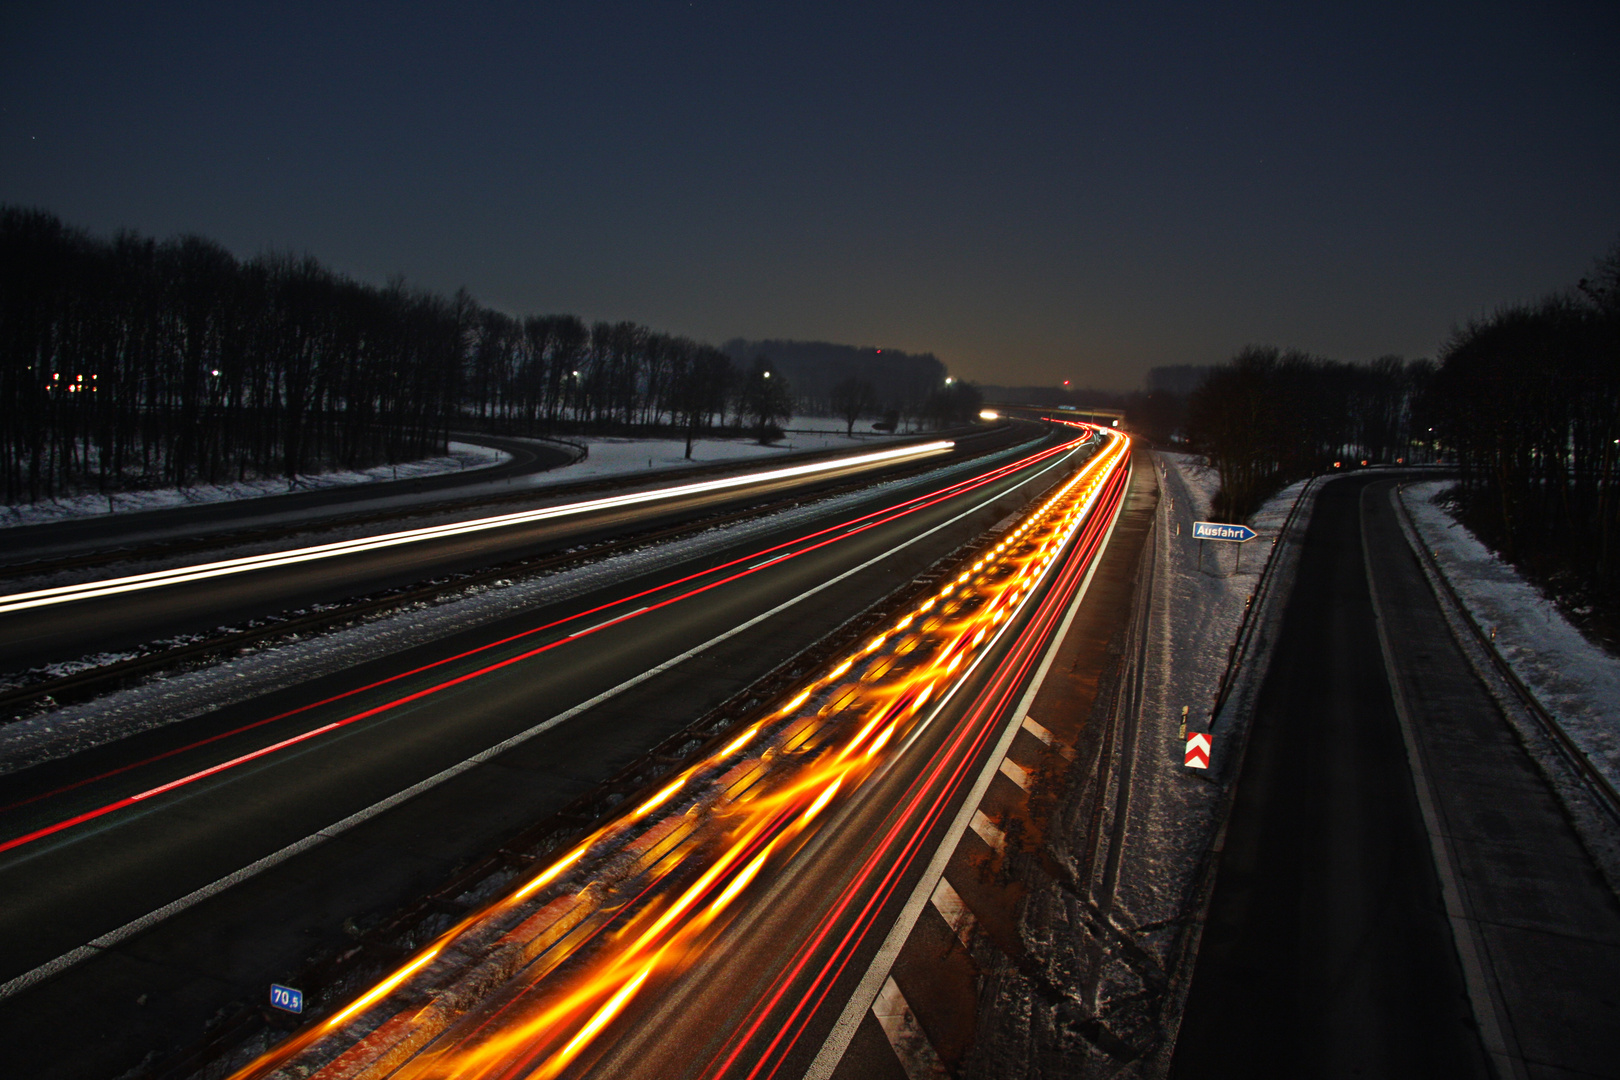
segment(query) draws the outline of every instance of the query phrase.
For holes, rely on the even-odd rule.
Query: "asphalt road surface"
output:
[[[326,515],[348,515],[386,505],[455,498],[481,490],[505,493],[515,484],[549,480],[544,474],[572,461],[574,456],[561,447],[531,440],[478,436],[455,436],[459,439],[499,449],[511,455],[508,461],[481,468],[399,480],[290,492],[285,494],[67,520],[0,530],[0,564],[8,564],[112,547],[131,547],[165,538],[188,537],[297,521],[307,521]]]
[[[609,588],[5,778],[0,834],[7,842],[111,805],[117,809],[0,853],[0,981],[14,979],[479,753],[595,698],[599,704],[164,920],[83,953],[84,959],[0,1002],[0,1030],[10,1068],[35,1077],[113,1076],[199,1032],[208,1017],[344,939],[344,921],[392,911],[445,878],[454,866],[558,808],[668,735],[1010,512],[1047,481],[1025,473],[789,558],[707,573],[748,550],[712,552],[689,570],[701,577],[672,588],[673,571]],[[120,801],[300,737],[291,746],[126,805]],[[753,552],[792,538],[786,534],[751,541]],[[747,632],[716,639],[763,615]]]
[[[1419,807],[1377,635],[1362,549],[1361,494],[1371,479],[1347,478],[1326,485],[1316,505],[1274,659],[1262,689],[1172,1068],[1173,1077],[1488,1077]],[[1412,558],[1404,544],[1372,553],[1374,558]]]
[[[917,464],[904,460],[823,472],[556,519],[548,519],[234,575],[18,611],[0,611],[0,670],[16,671],[227,626],[312,605],[345,600],[634,531],[659,528],[710,513],[735,510],[791,490],[807,495],[855,476],[873,477]],[[983,439],[938,456],[940,465],[983,449]],[[988,439],[1012,441],[1011,433],[991,433]],[[403,527],[396,523],[374,529],[378,534]],[[282,548],[301,546],[306,542],[283,542]],[[117,573],[140,572],[138,566]]]

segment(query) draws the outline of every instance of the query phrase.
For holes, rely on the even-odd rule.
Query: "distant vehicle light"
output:
[[[979,416],[980,420],[995,420],[1000,418],[1000,414],[994,410],[986,409],[980,411]]]

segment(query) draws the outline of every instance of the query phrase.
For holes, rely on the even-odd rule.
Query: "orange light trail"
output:
[[[240,1080],[295,1066],[298,1074],[331,1078],[555,1077],[581,1059],[648,984],[666,981],[694,962],[723,929],[736,902],[768,867],[785,865],[825,821],[829,806],[857,797],[863,785],[916,739],[999,640],[1078,531],[1087,526],[1105,488],[1116,502],[1129,439],[1103,431],[1104,444],[1089,462],[944,586],[895,620],[891,627],[773,706],[718,752],[683,769],[632,811],[602,826],[522,886],[461,922],[330,1019],[303,1031],[235,1075]]]

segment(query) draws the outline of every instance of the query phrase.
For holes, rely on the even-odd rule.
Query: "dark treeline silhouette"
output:
[[[1577,606],[1597,605],[1611,612],[1620,606],[1620,246],[1618,242],[1574,292],[1507,308],[1456,331],[1445,345],[1427,406],[1446,460],[1456,459],[1462,478],[1457,493],[1463,518],[1480,538]]]
[[[856,416],[884,414],[891,411],[914,418],[923,418],[929,398],[945,386],[946,366],[932,354],[911,354],[895,349],[840,345],[831,343],[781,340],[750,341],[734,339],[726,343],[723,350],[741,365],[762,355],[792,384],[799,407],[810,415],[843,416],[849,403],[849,381],[866,383],[871,403]]]
[[[0,206],[0,470],[7,504],[80,493],[226,482],[397,462],[445,452],[449,431],[461,428],[520,434],[656,430],[693,440],[703,433],[774,435],[793,408],[791,372],[781,372],[765,399],[722,350],[627,322],[586,324],[573,314],[519,318],[478,305],[463,290],[449,299],[393,282],[383,289],[348,280],[307,256],[268,255],[243,261],[206,239],[188,236],[162,242],[125,232],[109,240],[94,238],[43,211]],[[867,387],[858,414],[870,415],[887,402],[912,409],[942,383],[899,365],[861,369]],[[821,379],[806,377],[813,405],[820,405]],[[942,368],[930,357],[905,359],[913,366]]]
[[[377,290],[343,279],[309,258],[269,256],[242,263],[212,242],[190,236],[162,243],[125,233],[108,242],[93,239],[43,212],[0,207],[0,466],[6,502],[32,501],[66,492],[229,481],[264,475],[293,476],[320,466],[354,467],[418,457],[443,448],[459,390],[461,338],[475,324],[476,308],[463,294],[448,300],[395,285]]]
[[[1187,405],[1190,392],[1213,368],[1208,366],[1177,365],[1149,369],[1143,390],[1117,391],[1089,387],[980,385],[985,400],[993,404],[1024,405],[1051,408],[1073,407],[1078,410],[1097,409],[1121,410],[1126,414],[1126,426],[1136,437],[1144,437],[1153,445],[1168,446],[1184,442]]]
[[[1292,480],[1365,462],[1390,463],[1413,458],[1415,444],[1427,442],[1415,432],[1421,395],[1435,373],[1432,361],[1384,357],[1365,365],[1338,362],[1295,351],[1253,345],[1208,373],[1188,398],[1186,422],[1187,439],[1219,472],[1221,483],[1213,511],[1222,520],[1241,521],[1256,510],[1264,499]]]
[[[1221,474],[1215,514],[1240,521],[1285,482],[1363,463],[1438,460],[1457,466],[1462,480],[1455,492],[1461,514],[1476,535],[1578,609],[1620,610],[1620,244],[1616,244],[1577,289],[1532,303],[1512,305],[1452,332],[1436,364],[1388,357],[1363,366],[1335,362],[1292,351],[1253,347],[1211,371],[1189,398],[1187,429],[1192,444]]]

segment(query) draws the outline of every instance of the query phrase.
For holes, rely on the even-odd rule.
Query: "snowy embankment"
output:
[[[1436,498],[1452,485],[1450,481],[1428,481],[1404,486],[1401,496],[1421,538],[1476,623],[1487,631],[1494,631],[1496,649],[1545,709],[1612,784],[1620,788],[1620,660],[1586,639],[1548,599],[1451,516]]]
[[[844,422],[831,418],[792,417],[784,439],[767,446],[746,438],[696,440],[689,460],[683,439],[588,438],[580,440],[589,448],[586,459],[545,472],[540,483],[525,485],[531,488],[572,482],[585,478],[613,476],[734,460],[780,456],[797,451],[857,449],[883,443],[895,436],[871,432],[869,423],[857,425],[853,436],[846,435]],[[166,508],[240,500],[288,493],[290,487],[284,478],[269,478],[232,484],[87,495],[17,506],[0,506],[0,528]],[[417,478],[496,465],[510,459],[510,454],[488,447],[452,441],[446,456],[372,469],[298,476],[297,490],[312,490]]]
[[[111,495],[93,494],[15,506],[0,506],[0,528],[42,524],[64,520],[229,501],[284,494],[293,489],[285,478],[266,478],[237,483],[172,489],[119,492]],[[511,455],[493,448],[451,441],[445,456],[357,471],[346,471],[297,476],[296,488],[305,491],[424,477],[496,465],[510,459]]]
[[[1209,519],[1219,476],[1190,454],[1157,453],[1161,491],[1155,532],[1151,606],[1136,742],[1136,781],[1130,794],[1126,850],[1114,904],[1123,924],[1138,926],[1169,923],[1148,947],[1171,948],[1192,875],[1208,843],[1221,789],[1204,775],[1183,767],[1182,711],[1185,707],[1188,731],[1209,732],[1217,690],[1242,622],[1248,598],[1256,591],[1273,542],[1307,483],[1294,483],[1266,502],[1248,523],[1260,536],[1246,543],[1203,541],[1192,540],[1192,522]],[[1271,619],[1279,613],[1290,587],[1301,530],[1297,528],[1278,553],[1268,604],[1256,617]],[[1224,776],[1240,725],[1228,719],[1229,708],[1214,727],[1213,773]],[[1265,670],[1265,635],[1244,668],[1252,676]]]

